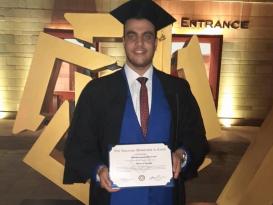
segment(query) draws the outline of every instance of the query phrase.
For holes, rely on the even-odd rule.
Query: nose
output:
[[[136,44],[139,45],[143,45],[144,43],[144,38],[142,36],[138,36],[136,40]]]

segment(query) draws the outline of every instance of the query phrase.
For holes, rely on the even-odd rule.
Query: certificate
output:
[[[113,183],[113,187],[130,187],[153,186],[167,186],[171,185],[173,176],[172,169],[171,151],[167,146],[161,143],[155,144],[141,144],[121,145],[117,145],[112,148],[109,153],[109,170],[110,178]]]

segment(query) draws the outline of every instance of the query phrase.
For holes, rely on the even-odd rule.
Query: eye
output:
[[[146,41],[150,41],[154,39],[154,35],[151,33],[146,33],[143,35],[143,39]]]
[[[134,33],[127,33],[126,36],[127,40],[131,41],[135,41],[137,39],[137,35]]]

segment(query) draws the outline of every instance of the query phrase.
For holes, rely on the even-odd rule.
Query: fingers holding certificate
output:
[[[105,189],[109,192],[116,192],[120,189],[113,189],[112,187],[112,183],[109,177],[109,175],[108,168],[105,166],[101,166],[103,167],[99,168],[98,173],[97,173],[99,177],[100,186]]]
[[[172,186],[172,176],[173,178],[171,152],[169,148],[165,145],[161,143],[156,144],[141,144],[121,145],[117,145],[112,148],[109,153],[109,164],[110,178],[113,183],[113,187],[121,188],[124,187],[130,187],[153,186]]]

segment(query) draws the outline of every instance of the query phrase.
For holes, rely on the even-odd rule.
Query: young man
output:
[[[152,65],[152,61],[157,45],[156,31],[174,22],[174,18],[152,1],[146,0],[131,0],[111,12],[114,17],[124,24],[124,47],[126,55],[126,63],[123,69],[111,75],[91,81],[84,89],[78,102],[69,131],[65,152],[66,164],[64,178],[64,183],[85,182],[91,178],[90,203],[94,205],[169,205],[176,204],[183,205],[185,201],[184,180],[197,176],[197,170],[203,161],[208,149],[204,128],[199,108],[191,92],[188,84],[185,80],[173,77],[156,70]],[[175,187],[160,186],[156,187],[142,187],[126,189],[112,189],[108,168],[109,164],[108,154],[110,146],[121,144],[140,144],[143,143],[163,143],[168,145],[172,151],[173,173],[175,181]],[[99,183],[96,182],[95,175],[99,179]]]

